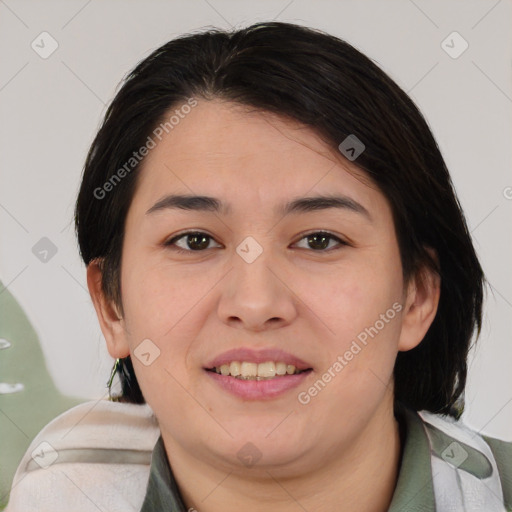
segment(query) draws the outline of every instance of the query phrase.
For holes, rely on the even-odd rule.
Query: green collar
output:
[[[435,510],[435,506],[430,459],[430,452],[428,440],[422,421],[416,412],[400,407],[395,411],[401,427],[402,441],[402,455],[397,484],[390,507],[388,512],[408,512],[431,511]],[[153,450],[149,479],[145,498],[140,512],[154,512],[165,510],[172,512],[187,512],[169,464],[162,437],[160,436]]]
[[[187,512],[186,506],[183,502],[169,464],[163,441],[161,434],[154,448],[152,455],[149,479],[145,498],[140,512],[159,512],[165,510],[171,512]]]
[[[402,455],[397,483],[388,512],[408,512],[435,511],[435,503],[431,464],[431,458],[430,447],[423,421],[416,412],[404,407],[398,407],[395,412],[401,428],[402,448]]]

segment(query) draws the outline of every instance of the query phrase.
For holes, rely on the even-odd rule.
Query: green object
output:
[[[46,424],[63,412],[87,400],[62,395],[55,386],[46,366],[38,337],[28,318],[14,297],[0,280],[0,511],[6,507],[13,478],[16,470],[31,441]]]

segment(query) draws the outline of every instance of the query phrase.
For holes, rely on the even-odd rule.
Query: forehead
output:
[[[268,112],[264,112],[230,102],[201,100],[193,109],[168,131],[146,157],[141,168],[134,202],[146,204],[169,192],[203,195],[234,199],[229,204],[235,203],[238,197],[244,206],[251,202],[252,207],[266,207],[292,197],[304,196],[313,193],[343,193],[362,203],[371,203],[377,200],[386,201],[362,170],[346,160],[311,129],[295,121]]]

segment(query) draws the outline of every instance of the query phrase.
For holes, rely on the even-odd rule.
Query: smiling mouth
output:
[[[261,363],[235,361],[216,367],[205,369],[212,372],[228,377],[232,377],[241,380],[255,380],[253,381],[269,380],[279,378],[285,378],[292,375],[296,375],[312,371],[313,368],[299,369],[292,365],[281,362],[277,362],[269,361]]]

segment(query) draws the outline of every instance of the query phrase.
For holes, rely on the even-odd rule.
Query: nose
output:
[[[233,327],[254,331],[262,331],[289,325],[297,315],[296,299],[282,267],[268,256],[270,252],[266,250],[254,261],[250,263],[246,261],[235,252],[233,256],[233,268],[226,277],[218,307],[218,314],[221,321]]]

